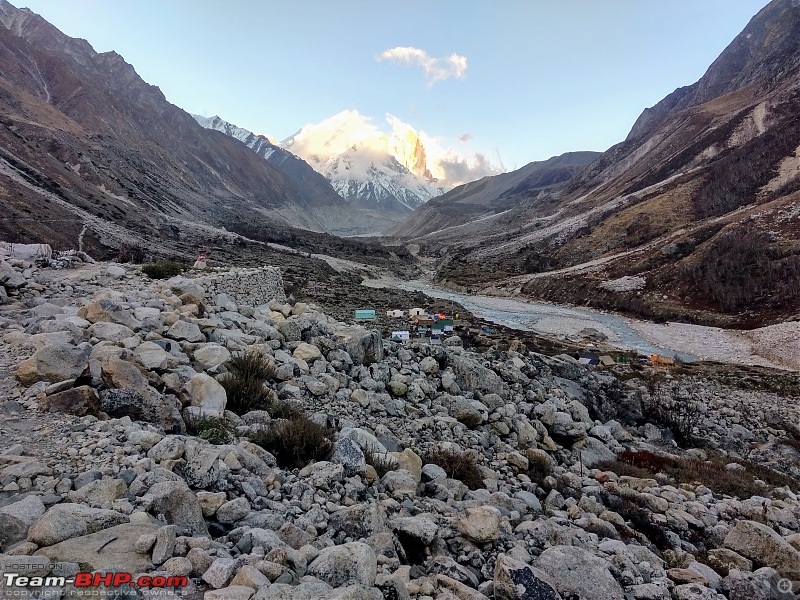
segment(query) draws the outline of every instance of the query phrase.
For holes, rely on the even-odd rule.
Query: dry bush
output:
[[[266,431],[262,431],[252,436],[250,440],[274,455],[280,467],[290,469],[303,467],[311,463],[328,459],[332,453],[333,443],[330,430],[323,426],[316,424],[304,415],[299,415],[290,420],[283,420],[276,422]]]
[[[285,403],[279,403],[275,392],[264,384],[263,380],[275,376],[275,367],[271,360],[263,354],[256,352],[234,354],[228,365],[230,371],[222,376],[219,381],[226,391],[227,397],[227,408],[237,414],[242,415],[253,410],[268,410],[273,418],[281,418],[290,416],[291,412],[285,409]]]
[[[482,476],[474,458],[470,454],[464,453],[458,454],[452,451],[436,451],[424,454],[422,457],[423,464],[436,464],[444,470],[449,478],[459,480],[472,490],[483,488]]]

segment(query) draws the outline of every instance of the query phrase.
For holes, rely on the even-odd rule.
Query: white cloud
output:
[[[386,50],[375,57],[377,61],[387,60],[397,64],[408,66],[418,66],[422,68],[426,75],[429,87],[437,82],[453,77],[460,79],[464,77],[467,69],[467,57],[453,53],[449,56],[434,58],[422,49],[411,47],[396,47]]]

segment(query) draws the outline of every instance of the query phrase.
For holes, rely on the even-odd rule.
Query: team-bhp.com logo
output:
[[[151,576],[143,575],[134,579],[133,575],[125,572],[99,573],[79,572],[74,577],[54,576],[41,577],[24,575],[17,573],[4,573],[2,577],[7,588],[23,587],[34,588],[63,588],[70,584],[77,588],[114,588],[127,587],[150,588],[180,588],[188,586],[188,578],[177,576]]]

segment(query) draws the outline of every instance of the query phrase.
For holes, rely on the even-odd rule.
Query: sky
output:
[[[495,171],[509,170],[571,150],[604,150],[624,139],[640,113],[678,87],[694,83],[767,0],[483,0],[407,0],[397,4],[372,0],[112,0],[11,0],[15,6],[31,8],[70,36],[86,39],[99,52],[114,50],[131,63],[146,82],[159,86],[169,101],[192,113],[218,116],[239,126],[281,140],[341,112],[354,111],[376,128],[389,132],[392,118],[411,125],[443,150]]]

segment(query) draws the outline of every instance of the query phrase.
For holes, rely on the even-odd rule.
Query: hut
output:
[[[355,320],[374,320],[377,318],[375,309],[356,309],[354,315]]]
[[[400,331],[392,331],[391,338],[392,341],[408,341],[410,338],[410,332],[405,330]]]
[[[425,316],[427,315],[427,311],[425,309],[421,308],[411,308],[408,312],[409,317],[413,318],[416,317],[420,317]]]
[[[386,316],[392,318],[400,318],[404,316],[404,311],[399,309],[394,309],[386,312]]]

